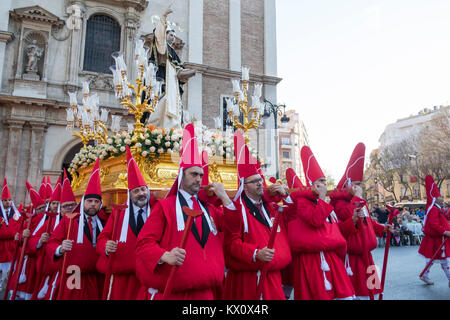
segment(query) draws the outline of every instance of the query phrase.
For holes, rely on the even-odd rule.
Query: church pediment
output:
[[[29,6],[31,7],[18,8],[10,11],[10,16],[15,19],[20,21],[27,20],[49,23],[53,25],[61,25],[65,23],[59,17],[44,9],[39,6]]]

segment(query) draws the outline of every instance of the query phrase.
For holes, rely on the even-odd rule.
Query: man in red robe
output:
[[[63,300],[96,300],[101,299],[104,281],[104,276],[97,271],[96,264],[98,257],[95,246],[97,242],[97,238],[103,228],[103,224],[98,215],[102,205],[99,166],[99,159],[97,158],[84,195],[79,205],[74,211],[79,214],[73,218],[71,231],[68,236],[68,230],[70,219],[66,214],[58,225],[51,236],[46,247],[48,253],[55,261],[61,259],[63,255],[67,252],[67,269],[61,271],[61,276],[67,279],[58,289],[58,297]]]
[[[330,204],[333,206],[339,221],[343,222],[349,219],[353,221],[358,231],[354,234],[346,235],[347,245],[347,254],[345,258],[346,268],[355,290],[356,299],[361,300],[366,300],[379,294],[381,290],[380,280],[375,268],[375,264],[371,255],[371,251],[377,247],[377,237],[382,237],[387,230],[393,226],[389,225],[381,225],[371,219],[365,199],[362,198],[362,189],[361,184],[363,180],[364,165],[365,145],[360,142],[355,148],[352,154],[344,174],[335,191],[330,194]],[[362,219],[361,223],[357,223],[358,219]]]
[[[12,278],[9,283],[9,293],[12,293],[14,289],[11,285],[11,283],[15,284],[16,280],[18,283],[16,297],[18,299],[28,300],[31,298],[36,282],[36,260],[37,256],[35,251],[31,250],[27,244],[24,252],[25,254],[21,270],[17,270],[20,261],[16,261]],[[25,238],[29,238],[36,229],[42,225],[45,220],[45,215],[44,213],[47,206],[45,202],[27,180],[26,184],[31,201],[33,205],[33,210],[35,214],[31,219],[30,226],[28,227],[27,222],[28,218],[22,225],[20,222],[21,227],[16,234],[15,238],[20,240],[21,245],[23,245]],[[22,215],[19,220],[24,218]]]
[[[319,300],[342,299],[354,299],[354,290],[345,268],[344,261],[346,250],[346,241],[341,232],[356,232],[355,227],[352,220],[339,224],[332,206],[325,201],[327,193],[326,178],[309,147],[304,146],[301,151],[301,156],[307,184],[310,189],[295,191],[290,195],[294,203],[289,210],[288,225],[288,238],[293,254],[293,265],[294,299],[299,300]]]
[[[148,218],[151,208],[156,200],[154,197],[150,197],[150,192],[136,162],[127,145],[127,166],[128,188],[129,196],[126,203],[128,207],[112,216],[108,221],[98,239],[97,252],[100,256],[96,266],[101,273],[106,274],[108,270],[108,265],[112,263],[111,270],[112,274],[109,283],[106,283],[107,289],[106,300],[130,300],[143,299],[145,295],[145,289],[136,277],[136,256],[135,251],[137,238],[145,222]],[[117,225],[113,234],[114,224]]]
[[[237,194],[234,204],[242,214],[241,221],[242,227],[230,232],[225,232],[224,245],[225,258],[228,269],[225,281],[224,294],[224,299],[245,300],[263,299],[268,300],[285,300],[285,295],[283,290],[280,270],[286,267],[291,260],[291,254],[285,231],[284,225],[280,225],[273,248],[269,250],[267,246],[272,229],[272,225],[275,212],[271,204],[278,202],[280,198],[273,198],[264,193],[262,176],[258,173],[256,159],[251,157],[243,136],[240,131],[236,131],[234,141],[238,175],[241,187],[242,194]],[[268,269],[261,297],[257,297],[257,290],[263,265],[268,263]],[[281,184],[274,183],[270,189],[273,193],[288,196],[286,191]]]
[[[425,235],[421,243],[418,251],[420,255],[424,256],[426,260],[427,265],[443,242],[445,242],[441,250],[434,259],[432,263],[440,263],[442,268],[448,279],[450,287],[450,269],[449,265],[450,253],[450,223],[446,218],[442,210],[443,202],[443,198],[440,193],[439,189],[431,176],[427,175],[425,179],[425,183],[427,198],[427,209],[424,221],[423,231]],[[428,285],[432,285],[435,283],[430,279],[429,274],[432,264],[420,279]]]
[[[46,213],[47,216],[45,222],[40,229],[38,229],[30,239],[28,244],[30,248],[36,250],[38,253],[37,266],[37,270],[36,274],[37,278],[37,286],[36,284],[31,300],[47,300],[46,297],[50,286],[51,288],[51,278],[53,274],[57,272],[56,267],[58,264],[53,261],[53,257],[49,256],[44,247],[53,231],[56,227],[61,219],[60,201],[61,199],[61,183],[59,177],[50,197],[48,209]],[[66,173],[63,178],[67,179]]]
[[[214,298],[214,290],[223,283],[225,263],[217,226],[222,226],[223,209],[226,217],[230,210],[217,208],[198,199],[203,173],[202,166],[193,125],[189,123],[183,131],[180,170],[179,174],[166,198],[158,201],[152,208],[150,215],[138,237],[136,247],[136,276],[147,289],[149,299],[162,299],[170,271],[175,265],[177,269],[173,278],[173,288],[170,294],[166,294],[166,299],[207,300]],[[179,247],[181,239],[185,231],[186,214],[182,209],[184,205],[191,209],[204,212],[193,220],[191,230],[187,230],[188,234],[184,249]],[[232,204],[221,183],[214,183],[210,185],[210,190],[222,201],[224,206]]]
[[[20,214],[17,209],[16,209],[10,193],[6,178],[4,180],[1,197],[0,208],[1,212],[0,219],[0,270],[1,274],[0,283],[0,292],[5,289],[13,255],[15,246],[14,237],[17,232],[18,226],[16,222],[20,218]]]

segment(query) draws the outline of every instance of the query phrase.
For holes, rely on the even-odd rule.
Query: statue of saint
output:
[[[184,68],[183,63],[172,46],[175,40],[175,31],[171,28],[170,24],[167,20],[167,16],[174,11],[169,8],[157,22],[152,45],[150,49],[150,53],[149,62],[153,63],[157,68],[156,76],[158,80],[163,80],[161,91],[161,98],[154,112],[149,117],[148,113],[144,115],[141,121],[162,128],[181,128],[181,117],[182,105],[181,101],[183,93],[182,87],[190,78],[196,74],[196,70]]]
[[[33,40],[31,44],[27,45],[25,51],[28,57],[28,61],[25,69],[27,73],[29,72],[33,73],[37,73],[38,69],[37,64],[43,53],[44,49],[39,47],[37,44],[37,40]]]

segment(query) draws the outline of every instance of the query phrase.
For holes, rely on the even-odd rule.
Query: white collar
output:
[[[191,197],[193,196],[197,199],[198,199],[197,197],[197,193],[196,195],[192,195],[187,192],[185,190],[179,189],[180,192],[185,199],[186,200],[191,200]]]

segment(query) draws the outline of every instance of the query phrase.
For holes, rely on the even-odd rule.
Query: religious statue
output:
[[[28,72],[33,73],[37,73],[38,71],[37,63],[42,56],[44,49],[39,47],[37,44],[37,40],[33,40],[32,43],[27,46],[25,50],[28,57],[28,61],[25,70],[28,74]]]
[[[150,51],[149,62],[153,63],[157,69],[156,75],[157,79],[163,82],[161,89],[161,98],[155,110],[151,115],[144,113],[142,120],[143,123],[147,122],[157,127],[166,128],[181,128],[181,117],[182,105],[181,101],[183,93],[182,87],[188,80],[196,74],[196,70],[184,68],[183,63],[172,46],[175,39],[175,33],[171,23],[167,20],[167,16],[174,11],[169,8],[162,17],[158,17],[154,32],[154,36]]]

